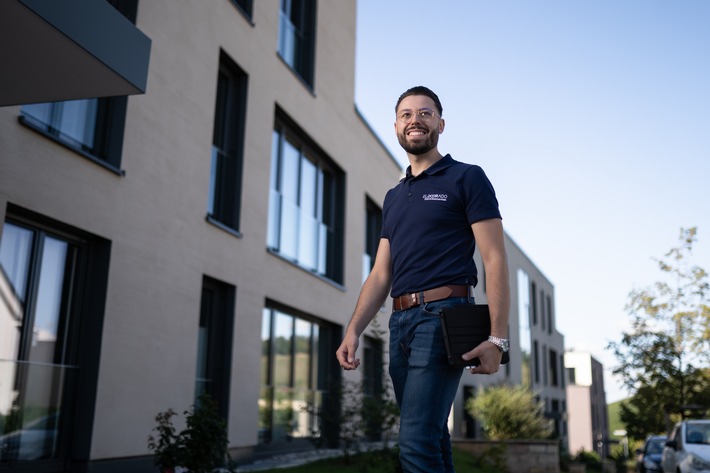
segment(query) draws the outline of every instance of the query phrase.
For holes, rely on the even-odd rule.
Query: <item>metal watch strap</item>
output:
[[[508,352],[509,348],[509,340],[493,336],[489,336],[487,340],[497,346],[502,353]]]

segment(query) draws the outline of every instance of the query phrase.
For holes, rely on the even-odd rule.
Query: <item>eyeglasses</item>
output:
[[[396,115],[397,120],[402,123],[406,123],[410,122],[415,115],[420,119],[427,122],[432,120],[437,113],[431,109],[425,108],[415,110],[407,109],[400,110]]]

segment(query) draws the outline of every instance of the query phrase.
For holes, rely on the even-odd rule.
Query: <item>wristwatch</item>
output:
[[[489,336],[488,341],[492,343],[498,347],[501,353],[505,353],[509,351],[509,341],[508,339],[504,339],[493,336]]]

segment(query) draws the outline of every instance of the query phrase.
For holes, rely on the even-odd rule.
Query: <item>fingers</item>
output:
[[[346,370],[353,370],[358,368],[360,364],[360,359],[355,356],[356,350],[356,346],[349,344],[345,339],[336,352],[336,357],[341,367]]]
[[[467,368],[471,374],[494,374],[499,371],[502,355],[497,347],[491,344],[488,344],[484,342],[484,343],[461,356],[465,360],[470,360],[471,364],[465,367]],[[489,347],[486,345],[492,345]]]

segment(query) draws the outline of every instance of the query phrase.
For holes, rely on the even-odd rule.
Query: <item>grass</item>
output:
[[[293,467],[263,470],[259,473],[324,473],[328,472],[347,473],[395,473],[392,459],[383,457],[382,452],[374,452],[357,455],[350,458],[350,462],[346,463],[342,457],[315,461],[311,463]],[[454,461],[457,473],[500,473],[496,470],[478,466],[479,461],[469,453],[454,448]]]

